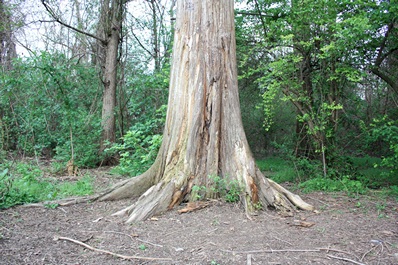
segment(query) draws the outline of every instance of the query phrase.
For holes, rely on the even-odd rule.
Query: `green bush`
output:
[[[390,188],[389,195],[395,197],[398,201],[398,186],[394,185],[392,186],[390,186]]]
[[[288,182],[294,182],[297,180],[298,176],[293,163],[292,160],[287,159],[283,159],[279,157],[267,157],[266,159],[258,160],[257,159],[256,163],[259,168],[265,175],[265,176],[270,178],[279,183]]]
[[[378,141],[382,141],[388,146],[388,150],[382,158],[381,163],[374,165],[377,167],[381,166],[389,169],[389,172],[383,173],[387,176],[398,180],[398,121],[392,120],[385,116],[380,119],[374,119],[371,127],[369,141],[371,143]]]
[[[223,199],[227,202],[232,203],[238,202],[242,193],[244,189],[241,186],[236,179],[232,180],[228,178],[223,178],[219,176],[209,176],[208,179],[212,182],[212,186],[209,189],[205,186],[199,186],[195,185],[191,188],[195,199],[199,200],[204,199],[206,195],[211,194]]]
[[[55,155],[57,159],[66,163],[72,158],[72,144],[74,151],[74,161],[77,166],[94,166],[100,159],[97,154],[101,132],[101,115],[100,100],[102,91],[97,72],[93,66],[68,58],[64,54],[43,52],[24,59],[18,59],[13,64],[13,70],[0,72],[0,107],[1,111],[0,138],[0,144],[7,150],[15,150],[26,155],[44,155],[52,157]]]
[[[157,112],[154,118],[143,123],[138,123],[131,127],[129,131],[122,137],[122,143],[117,143],[105,150],[109,155],[117,154],[120,156],[119,165],[113,169],[114,173],[123,175],[134,176],[138,175],[146,171],[153,163],[156,158],[157,154],[162,142],[162,135],[155,132],[162,131],[158,128],[163,128],[165,120],[165,113],[166,106],[162,106]]]
[[[360,181],[355,180],[351,180],[349,176],[344,176],[341,180],[336,179],[332,179],[319,177],[311,179],[299,184],[299,187],[303,189],[304,192],[320,191],[333,192],[342,191],[346,192],[350,194],[357,194],[357,193],[361,194],[366,193],[367,189]]]
[[[222,178],[218,176],[209,176],[209,179],[214,182],[214,186],[212,187],[212,191],[218,194],[219,197],[224,198],[226,202],[233,203],[238,202],[243,191],[243,189],[239,184],[237,180],[231,180],[227,178]]]

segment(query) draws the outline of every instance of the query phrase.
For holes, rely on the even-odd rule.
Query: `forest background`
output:
[[[50,200],[72,195],[84,195],[93,192],[93,176],[82,174],[83,169],[111,165],[110,174],[132,177],[144,172],[154,161],[161,143],[168,95],[171,51],[175,16],[175,0],[152,0],[44,1],[0,0],[0,162],[0,209],[22,203]],[[269,177],[278,182],[290,182],[305,190],[345,191],[354,194],[376,189],[398,197],[398,5],[392,1],[296,1],[237,0],[235,16],[240,99],[243,123],[248,140],[259,167]],[[57,178],[48,178],[47,175],[79,175],[79,180],[71,183],[60,183]]]

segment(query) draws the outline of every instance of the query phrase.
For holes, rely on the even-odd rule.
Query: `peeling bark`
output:
[[[310,211],[313,207],[271,180],[266,179],[257,167],[248,145],[241,120],[238,94],[233,0],[178,0],[177,19],[175,31],[168,108],[162,146],[154,164],[145,174],[119,184],[98,199],[103,200],[141,196],[136,203],[116,213],[129,215],[127,222],[139,221],[172,208],[183,201],[192,201],[196,199],[191,189],[194,185],[206,188],[206,198],[213,198],[217,195],[212,188],[214,184],[210,176],[218,176],[230,180],[236,180],[243,189],[241,196],[248,214],[252,213],[260,202],[264,209],[269,206],[288,212],[294,211],[296,206]]]

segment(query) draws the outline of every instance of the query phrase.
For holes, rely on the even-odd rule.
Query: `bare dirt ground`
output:
[[[124,223],[124,218],[110,215],[132,203],[132,201],[98,202],[55,208],[33,207],[19,206],[0,212],[0,264],[88,264],[221,264],[389,264],[398,264],[398,203],[396,199],[382,199],[377,196],[365,196],[349,197],[342,193],[332,194],[313,193],[301,195],[306,201],[316,206],[317,212],[299,212],[293,217],[284,217],[273,211],[261,212],[252,220],[248,220],[241,205],[213,201],[211,206],[191,213],[179,214],[173,210],[150,220],[129,225]],[[100,187],[116,181],[105,174],[98,174],[97,183]],[[87,246],[127,256],[132,259],[123,259],[110,254],[88,249]],[[87,247],[71,242],[64,237],[84,242]]]

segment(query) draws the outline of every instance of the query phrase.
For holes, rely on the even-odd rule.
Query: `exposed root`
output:
[[[284,196],[295,206],[303,210],[313,211],[315,209],[314,206],[311,205],[303,201],[300,196],[297,195],[292,193],[284,188],[280,185],[273,181],[269,179],[268,180],[268,181],[274,189]]]
[[[159,214],[166,211],[172,199],[173,192],[175,187],[174,182],[165,183],[160,181],[158,184],[151,187],[144,193],[141,196],[134,204],[128,207],[123,209],[113,215],[121,215],[128,214],[129,218],[127,219],[126,223],[131,223],[137,221],[141,221],[146,219],[154,215]]]
[[[141,195],[153,185],[154,175],[153,170],[150,169],[143,174],[133,178],[118,182],[113,186],[107,190],[103,192],[98,196],[97,200],[101,201],[110,200],[116,200],[137,197]]]
[[[206,207],[210,205],[210,202],[202,201],[197,201],[193,202],[189,202],[186,206],[186,207],[180,210],[178,210],[178,213],[183,214],[181,213],[186,213],[194,211],[205,208]]]
[[[137,221],[141,221],[164,212],[179,204],[186,194],[191,191],[191,186],[182,190],[181,187],[176,187],[175,182],[162,180],[155,184],[159,174],[156,163],[146,172],[136,177],[119,182],[112,187],[98,195],[41,203],[29,206],[44,206],[47,204],[56,204],[60,206],[64,206],[98,200],[99,201],[114,200],[140,197],[135,203],[113,214],[114,215],[128,215],[126,223],[131,223]],[[313,206],[303,201],[299,196],[292,193],[273,181],[264,177],[260,171],[256,169],[255,177],[249,179],[247,192],[243,198],[247,217],[251,219],[250,215],[256,210],[256,206],[259,202],[264,209],[268,207],[273,207],[287,215],[293,215],[296,207],[305,210],[314,210]],[[198,205],[192,209],[200,208]]]
[[[313,206],[303,201],[299,196],[292,193],[287,190],[275,182],[269,179],[264,177],[260,170],[256,169],[255,184],[257,187],[255,195],[256,195],[254,202],[249,193],[245,197],[244,199],[246,214],[248,217],[252,214],[255,209],[254,205],[259,201],[264,209],[268,207],[272,207],[281,212],[283,215],[292,216],[297,208],[310,211],[315,210]]]

